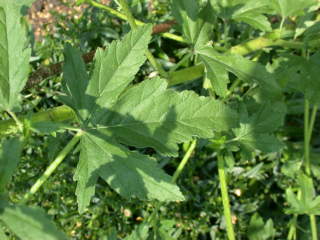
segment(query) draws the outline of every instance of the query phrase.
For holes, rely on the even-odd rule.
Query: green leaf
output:
[[[166,219],[159,221],[159,227],[157,230],[158,239],[173,240],[180,239],[179,237],[181,234],[181,230],[183,229],[176,228],[176,222],[173,220],[164,220]]]
[[[269,2],[265,0],[239,0],[229,1],[211,0],[211,4],[216,13],[220,18],[233,20],[239,22],[243,22],[248,24],[257,29],[264,31],[272,31],[271,25],[267,18],[264,14],[270,12]]]
[[[21,15],[20,13],[21,9],[20,5],[11,0],[2,0],[0,3],[0,111],[9,110],[17,110],[20,98],[19,94],[24,87],[28,77],[29,67],[29,62],[31,51],[27,46],[27,43],[25,27],[21,23]]]
[[[8,240],[9,239],[3,230],[2,227],[1,222],[0,224],[0,239],[3,240]]]
[[[261,14],[255,15],[257,14],[251,13],[245,13],[247,14],[242,14],[238,16],[234,16],[233,19],[240,22],[244,22],[252,26],[253,27],[262,31],[268,32],[272,31],[271,24],[268,20],[269,19],[265,16]]]
[[[315,0],[271,0],[270,3],[271,6],[284,18],[291,16],[295,16],[297,15],[305,9],[317,3],[317,1]]]
[[[151,38],[152,25],[146,25],[141,27],[136,30],[133,30],[126,35],[122,41],[114,41],[109,45],[107,46],[106,50],[98,49],[95,56],[95,61],[93,75],[89,82],[89,84],[86,93],[90,96],[96,98],[96,104],[101,107],[107,108],[113,104],[128,85],[134,78],[140,67],[146,61],[145,53]]]
[[[265,240],[274,238],[276,232],[274,228],[273,222],[270,218],[265,224],[262,218],[257,214],[255,214],[251,217],[250,222],[250,224],[248,230],[248,236],[249,240]]]
[[[172,11],[178,22],[182,27],[183,34],[189,43],[193,44],[194,48],[196,49],[203,46],[210,41],[210,36],[212,32],[212,28],[214,19],[214,16],[212,11],[210,1],[201,10],[198,0],[172,0]]]
[[[143,223],[139,225],[138,225],[135,229],[130,235],[123,239],[126,240],[147,240],[149,235],[148,233],[149,227],[147,223]]]
[[[220,101],[205,97],[200,97],[192,91],[185,91],[178,93],[172,90],[166,90],[167,84],[165,80],[159,78],[155,78],[143,82],[128,90],[111,109],[103,114],[103,118],[99,120],[99,127],[106,129],[114,135],[121,142],[131,146],[142,147],[152,147],[162,154],[173,156],[177,156],[178,147],[177,144],[191,140],[193,136],[201,138],[208,138],[213,137],[214,132],[228,130],[237,125],[237,114],[226,106]]]
[[[69,44],[66,44],[64,52],[64,57],[63,78],[62,85],[63,89],[67,96],[60,96],[60,100],[75,110],[80,119],[83,121],[89,116],[88,111],[92,105],[92,98],[86,95],[86,90],[89,83],[89,79],[84,62],[82,59],[80,51],[71,47]]]
[[[19,161],[22,147],[22,145],[18,138],[12,138],[10,139],[1,141],[0,152],[0,191],[1,193],[4,189],[6,185],[10,180],[15,171]]]
[[[232,73],[244,81],[251,82],[255,82],[259,83],[265,95],[264,97],[273,98],[280,98],[282,90],[276,81],[273,75],[266,70],[264,66],[256,62],[251,61],[239,55],[232,54],[228,53],[224,54],[217,53],[212,47],[204,47],[204,48],[196,50],[202,60],[205,61],[206,66],[213,69],[217,65],[219,65],[227,71]],[[223,93],[226,91],[225,87],[227,85],[226,80],[222,77],[222,83],[219,83],[218,86],[224,86],[218,91]],[[211,65],[214,61],[215,65]],[[208,67],[207,70],[209,72]],[[215,87],[219,89],[219,87]]]
[[[73,127],[69,125],[64,123],[54,122],[45,121],[41,122],[32,122],[30,128],[31,126],[31,130],[38,133],[47,134],[54,132],[60,131],[64,131],[69,128],[71,128]]]
[[[207,56],[199,54],[200,58],[205,65],[206,69],[207,77],[210,81],[212,87],[214,91],[217,95],[221,97],[225,97],[226,96],[228,92],[228,88],[227,88],[229,81],[229,77],[228,72],[225,67],[211,58]]]
[[[267,17],[262,14],[268,12],[269,4],[268,2],[259,0],[249,0],[251,1],[246,1],[242,3],[235,6],[234,7],[236,10],[232,13],[231,18],[233,20],[246,23],[257,29],[259,29],[263,31],[270,31],[272,30],[270,22],[269,22]]]
[[[102,239],[105,240],[118,240],[117,236],[117,232],[116,227],[113,227],[106,230],[108,231],[107,235]]]
[[[307,214],[320,215],[320,196],[315,197],[315,192],[313,184],[311,178],[301,173],[300,173],[298,177],[298,181],[301,191],[301,197],[296,196],[293,192],[291,188],[287,189],[286,192],[286,198],[289,204],[290,208],[285,211],[288,213],[293,214]]]
[[[298,180],[301,190],[301,201],[306,205],[310,203],[315,196],[315,192],[312,179],[309,177],[303,174],[300,174],[298,178]]]
[[[116,192],[125,197],[137,197],[141,199],[155,199],[163,201],[185,200],[177,186],[171,183],[171,177],[163,172],[163,170],[158,166],[154,159],[136,152],[130,151],[118,144],[114,142],[113,138],[101,132],[96,131],[85,133],[81,140],[81,145],[80,162],[75,175],[75,178],[78,182],[76,194],[78,199],[79,211],[83,212],[85,208],[89,203],[90,199],[94,193],[94,186],[99,176],[105,180]]]
[[[309,101],[313,104],[320,104],[320,97],[319,93],[320,89],[319,68],[320,60],[320,51],[318,51],[308,59],[298,56],[288,55],[286,57],[286,61],[284,61],[276,72],[276,77],[286,85],[290,88],[298,91],[302,92]]]
[[[274,136],[272,134],[275,130],[283,124],[285,113],[285,108],[284,104],[280,103],[273,103],[279,106],[279,109],[276,109],[269,104],[266,103],[265,105],[261,105],[253,114],[249,116],[246,108],[243,104],[240,109],[240,127],[232,130],[235,135],[235,139],[240,145],[244,151],[251,152],[255,150],[258,150],[264,153],[276,152],[280,150],[282,146],[281,142]]]
[[[0,220],[4,222],[6,226],[20,238],[24,240],[33,240],[37,239],[50,240],[62,240],[67,238],[64,234],[58,231],[56,227],[42,210],[38,208],[32,208],[22,205],[10,206],[7,202],[1,201],[0,204]]]

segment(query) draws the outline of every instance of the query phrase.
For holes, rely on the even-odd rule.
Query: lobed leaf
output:
[[[162,154],[173,156],[177,156],[178,147],[177,144],[191,140],[193,136],[201,138],[208,138],[213,137],[214,132],[218,132],[228,130],[237,125],[237,114],[226,106],[220,101],[205,97],[200,97],[192,91],[184,91],[180,93],[170,90],[166,90],[167,84],[165,80],[157,78],[145,81],[133,87],[121,96],[118,102],[108,111],[103,114],[103,118],[99,119],[99,127],[106,129],[121,142],[130,146],[143,147],[152,147]]]
[[[243,22],[248,24],[257,29],[264,31],[272,31],[271,25],[267,17],[263,15],[270,12],[270,3],[265,0],[243,0],[229,1],[211,0],[211,4],[213,8],[218,16],[224,19],[231,19],[238,22]]]
[[[1,0],[0,3],[0,111],[9,110],[17,110],[19,103],[20,96],[19,94],[25,86],[28,76],[29,68],[29,61],[31,53],[31,49],[27,47],[27,43],[25,27],[21,23],[21,5],[24,3],[29,3],[30,1],[25,2],[25,1],[18,3],[11,0]]]
[[[274,76],[266,70],[264,66],[259,63],[251,61],[239,55],[231,54],[229,53],[225,54],[221,54],[217,52],[211,47],[203,47],[205,48],[198,49],[197,52],[200,56],[200,57],[210,68],[214,68],[215,65],[210,65],[211,62],[214,62],[225,69],[227,71],[232,73],[242,80],[250,82],[255,82],[259,83],[266,97],[267,96],[270,98],[280,98],[282,91]],[[218,85],[226,86],[225,82]],[[225,87],[224,87],[222,91],[225,92]]]
[[[257,29],[259,29],[263,31],[272,31],[271,24],[268,20],[268,18],[263,14],[269,12],[269,4],[267,1],[263,0],[250,0],[248,1],[242,1],[244,2],[237,5],[236,5],[235,9],[232,14],[231,18],[236,21],[243,22],[247,23],[248,24]]]
[[[112,105],[116,101],[118,97],[131,82],[141,66],[146,60],[145,53],[151,38],[152,25],[146,25],[141,27],[136,30],[133,30],[126,35],[122,41],[114,41],[105,49],[107,50],[98,49],[95,56],[95,61],[93,74],[89,82],[86,94],[96,99],[96,104],[100,107],[106,108]]]
[[[255,214],[251,217],[250,222],[248,229],[248,236],[249,240],[267,240],[274,237],[276,233],[272,219],[269,219],[265,224],[262,218],[257,214]]]
[[[314,54],[308,59],[299,56],[291,55],[286,55],[286,61],[282,63],[279,68],[276,72],[276,77],[282,82],[285,87],[286,84],[288,88],[296,90],[302,92],[309,101],[313,104],[320,104],[320,97],[319,93],[320,89],[319,68],[320,60],[320,50]]]
[[[77,194],[79,207],[79,211],[83,212],[85,208],[89,203],[90,199],[94,193],[94,186],[99,176],[102,178],[117,192],[124,197],[137,197],[141,199],[156,199],[162,201],[184,200],[183,196],[176,185],[171,183],[171,177],[163,172],[163,170],[158,166],[154,159],[136,152],[130,151],[118,144],[109,136],[101,132],[95,131],[93,132],[86,132],[81,141],[80,166],[75,174],[75,178],[78,182],[77,189]]]
[[[198,0],[172,0],[172,11],[178,22],[182,27],[182,31],[184,36],[189,43],[193,44],[194,48],[196,49],[203,46],[210,41],[210,37],[212,30],[214,16],[212,11],[210,1],[202,9],[200,6]]]
[[[280,150],[282,146],[282,144],[272,133],[283,124],[286,111],[285,110],[285,105],[280,102],[272,104],[280,106],[276,109],[272,108],[271,105],[267,103],[259,106],[259,108],[254,109],[255,112],[249,116],[246,106],[241,106],[240,111],[240,127],[233,129],[233,133],[235,134],[236,140],[242,148],[243,152],[249,156],[254,150],[258,150],[264,153],[276,152]]]

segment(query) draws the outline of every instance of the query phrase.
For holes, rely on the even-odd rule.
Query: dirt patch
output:
[[[33,27],[36,40],[41,40],[45,35],[49,33],[51,34],[55,32],[55,27],[57,21],[55,17],[56,14],[60,14],[65,16],[65,22],[72,19],[79,19],[82,14],[84,9],[88,7],[88,5],[84,4],[76,7],[75,0],[36,0],[30,8],[28,18],[30,23]],[[104,4],[108,4],[111,0],[101,0],[100,2]]]

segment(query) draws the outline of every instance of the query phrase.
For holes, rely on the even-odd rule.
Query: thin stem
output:
[[[308,136],[308,142],[310,143],[312,136],[314,126],[316,118],[318,107],[318,105],[314,105],[314,107],[313,107],[310,119],[309,127]]]
[[[280,38],[282,38],[282,31],[285,20],[285,18],[282,18],[280,25]]]
[[[128,19],[126,15],[118,11],[113,9],[114,8],[108,7],[108,6],[92,0],[87,0],[86,2],[92,6],[96,7],[105,11],[114,16],[126,21],[128,21]],[[144,25],[144,23],[138,20],[135,20],[136,24],[140,26],[143,25]]]
[[[19,119],[14,112],[7,110],[7,112],[12,118],[16,124],[16,125],[21,133],[23,133],[23,124]]]
[[[127,20],[129,23],[132,29],[136,29],[137,27],[137,25],[134,17],[133,16],[129,7],[126,0],[118,0],[119,3],[121,8],[123,9],[125,16],[126,14]]]
[[[304,111],[305,111],[304,116],[304,151],[305,169],[308,176],[311,177],[311,181],[313,182],[311,171],[310,152],[310,142],[316,115],[316,110],[313,109],[313,112],[310,121],[310,109],[309,111],[310,105],[309,100],[305,98],[305,102]],[[309,215],[310,221],[310,225],[312,236],[312,240],[316,240],[318,239],[317,226],[316,219],[315,215],[311,214]]]
[[[48,179],[66,157],[72,150],[79,141],[83,132],[79,131],[70,141],[65,147],[58,155],[45,171],[41,177],[37,179],[37,180],[31,188],[28,193],[26,193],[23,199],[23,202],[26,202],[31,196],[37,192],[40,188]]]
[[[121,13],[118,11],[111,8],[107,6],[92,0],[87,0],[87,3],[93,6],[103,10],[114,16],[126,21],[128,21],[128,19],[126,15]],[[160,35],[166,38],[183,43],[185,43],[185,40],[180,36],[170,33],[160,33]],[[141,26],[145,24],[145,23],[136,19],[135,18],[135,23],[139,26]]]
[[[305,99],[304,104],[305,104],[304,107],[304,152],[305,168],[307,175],[309,175],[310,177],[311,171],[310,156],[309,137],[309,120],[310,110],[309,112],[310,105],[309,100]]]
[[[182,172],[185,166],[189,160],[196,146],[197,142],[197,140],[193,140],[190,145],[183,158],[175,172],[172,178],[172,182],[175,183]]]
[[[312,236],[312,240],[318,240],[317,226],[316,219],[315,215],[310,215],[310,221]]]
[[[228,189],[226,179],[226,174],[224,164],[224,159],[221,152],[219,153],[218,154],[218,170],[220,183],[222,199],[226,224],[227,230],[228,239],[231,240],[235,240],[235,234],[233,228],[232,220],[231,211],[228,194]]]
[[[175,65],[172,69],[171,68],[169,72],[171,73],[175,71],[181,66],[188,60],[189,60],[189,59],[192,55],[192,53],[188,53]]]
[[[230,96],[239,85],[242,81],[242,80],[238,78],[238,79],[235,80],[232,84],[229,90],[224,98],[225,99]]]
[[[291,222],[288,235],[287,238],[287,240],[296,240],[296,231],[297,219],[298,215],[296,214],[295,214]]]
[[[129,7],[126,0],[118,0],[120,7],[122,8],[132,29],[137,29],[138,26],[134,17],[133,16]],[[152,54],[148,49],[146,52],[146,56],[153,67],[158,71],[161,76],[165,77],[169,76],[168,75],[165,71]]]

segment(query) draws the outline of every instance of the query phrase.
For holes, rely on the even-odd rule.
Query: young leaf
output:
[[[21,143],[18,138],[11,138],[13,139],[4,140],[0,141],[1,144],[0,149],[0,193],[3,191],[6,185],[10,180],[17,166],[20,159],[21,150],[22,146]]]
[[[133,232],[128,236],[125,238],[123,239],[126,240],[147,240],[149,235],[148,233],[149,227],[147,223],[143,223],[143,224],[137,226]]]
[[[166,90],[167,84],[165,80],[157,78],[145,81],[133,87],[123,94],[115,105],[108,111],[103,114],[103,118],[99,120],[99,127],[105,128],[115,136],[121,142],[131,146],[142,147],[152,147],[162,154],[173,156],[177,156],[178,147],[176,143],[189,142],[194,135],[201,138],[209,138],[213,136],[214,131],[218,132],[230,129],[237,125],[237,114],[220,102],[211,98],[201,97],[190,91],[185,91],[180,93],[170,90]]]
[[[298,175],[298,180],[301,190],[301,197],[296,196],[293,192],[291,188],[287,189],[286,192],[286,198],[290,206],[290,208],[286,210],[286,212],[292,214],[292,213],[297,214],[309,214],[320,215],[320,196],[315,197],[315,191],[312,182],[311,178],[303,174]]]
[[[218,65],[222,68],[232,73],[242,80],[250,82],[254,81],[260,84],[265,94],[273,98],[280,98],[282,90],[276,81],[273,75],[266,70],[264,66],[256,62],[251,61],[239,55],[231,54],[221,54],[217,52],[211,47],[203,47],[205,48],[198,49],[197,52],[202,60],[205,64],[208,72],[215,72],[214,67]],[[217,84],[215,89],[219,89],[218,92],[223,95],[225,93],[227,84],[225,77],[220,79],[221,82],[219,84],[215,83],[219,80],[214,78],[218,75],[211,74],[207,77],[213,77],[212,82]],[[221,71],[219,71],[220,75],[222,74]],[[210,64],[215,63],[214,66]]]
[[[79,211],[83,212],[94,192],[94,185],[98,177],[102,178],[116,191],[121,195],[125,197],[137,197],[141,199],[157,199],[162,201],[185,200],[177,186],[171,183],[171,177],[163,172],[157,165],[154,159],[136,152],[130,151],[126,149],[122,146],[114,142],[113,138],[101,132],[95,131],[85,133],[81,140],[80,167],[77,168],[75,178],[78,182],[77,189],[77,194],[79,207]]]
[[[263,105],[258,109],[256,109],[255,113],[250,116],[249,115],[245,106],[242,106],[240,110],[240,127],[233,129],[233,133],[235,134],[236,138],[235,138],[242,148],[242,150],[248,152],[248,154],[255,150],[258,150],[265,153],[275,152],[279,151],[282,146],[281,142],[274,136],[272,134],[278,127],[282,125],[284,119],[285,113],[285,106],[280,103],[276,103],[279,107],[279,109],[275,110],[268,104]]]
[[[205,45],[210,39],[210,34],[212,30],[212,25],[214,18],[214,16],[212,11],[210,2],[205,6],[201,9],[199,5],[199,0],[172,0],[172,11],[178,22],[182,27],[183,34],[189,43],[193,44],[194,48],[196,49]]]
[[[27,80],[29,69],[29,62],[31,51],[27,46],[27,42],[25,28],[21,23],[21,6],[24,1],[18,4],[10,0],[1,0],[0,3],[0,111],[9,110],[17,110],[20,98],[19,93],[23,88]]]
[[[251,217],[250,222],[250,224],[248,230],[248,236],[249,240],[265,240],[272,239],[275,235],[276,232],[274,228],[273,222],[270,218],[265,224],[262,218],[257,214],[255,214]]]
[[[21,205],[11,206],[5,201],[0,201],[0,220],[4,222],[6,226],[20,238],[24,240],[33,240],[37,239],[50,240],[63,240],[68,238],[64,234],[57,230],[55,226],[42,210],[38,208],[32,208],[25,206]]]
[[[123,40],[119,41],[114,41],[105,49],[107,50],[98,49],[95,56],[94,72],[92,77],[89,82],[86,94],[97,99],[96,102],[98,106],[105,108],[111,106],[122,92],[134,78],[140,67],[146,61],[145,53],[151,38],[152,25],[146,25],[141,27],[136,30],[133,30],[125,36]]]

